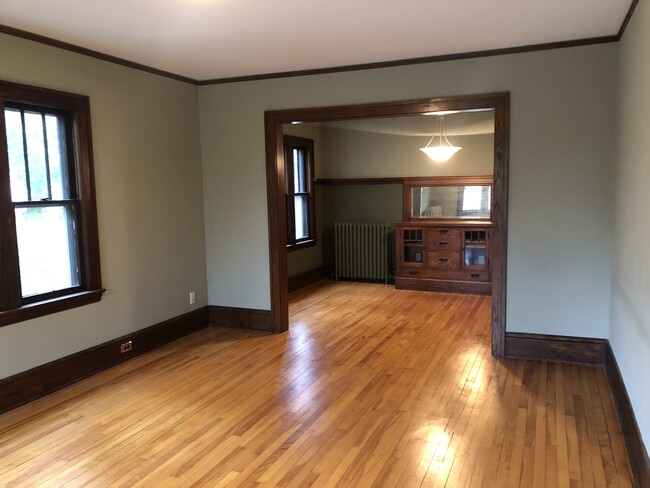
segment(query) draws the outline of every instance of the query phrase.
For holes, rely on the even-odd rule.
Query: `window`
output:
[[[491,186],[485,185],[483,186],[464,186],[462,194],[459,204],[461,214],[465,216],[471,216],[481,218],[487,213],[488,218],[491,205]]]
[[[462,211],[473,211],[480,210],[482,206],[481,203],[482,187],[478,186],[464,186],[464,193],[462,201]]]
[[[0,82],[0,96],[3,114],[0,124],[3,134],[0,140],[0,326],[99,301],[102,295],[100,272],[90,133],[89,100],[85,97],[4,82]]]
[[[316,241],[315,210],[315,203],[313,177],[314,171],[313,140],[290,136],[284,136],[285,186],[287,209],[287,250],[293,250],[315,245]]]

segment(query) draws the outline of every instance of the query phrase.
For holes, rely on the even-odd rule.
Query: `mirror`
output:
[[[491,185],[471,185],[437,186],[426,185],[428,186],[411,186],[411,192],[410,219],[490,219],[491,199]]]

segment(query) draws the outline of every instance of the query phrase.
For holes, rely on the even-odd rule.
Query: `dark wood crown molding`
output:
[[[6,34],[59,48],[124,66],[180,81],[200,86],[261,80],[315,75],[420,64],[522,53],[607,43],[620,41],[633,15],[639,0],[632,0],[630,7],[617,34],[613,35],[510,47],[461,53],[411,58],[379,62],[364,63],[351,65],[279,72],[202,80],[195,79],[159,69],[55,39],[5,25],[0,24],[0,33]]]
[[[198,80],[145,65],[107,54],[66,42],[1,24],[0,25],[0,33],[2,33],[58,48],[98,59],[119,65],[146,72],[183,82],[198,85]]]
[[[617,35],[617,41],[621,40],[632,17],[638,4],[639,0],[632,0],[631,4],[621,26]]]
[[[607,36],[520,46],[505,48],[421,57],[387,61],[321,68],[252,75],[235,77],[221,78],[197,81],[198,86],[283,78],[326,74],[393,67],[477,58],[488,57],[556,49],[615,42],[619,40],[619,35]]]

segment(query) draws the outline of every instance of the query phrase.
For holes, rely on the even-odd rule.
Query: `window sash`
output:
[[[9,129],[7,125],[8,113],[14,113],[18,115],[20,122],[19,135],[14,133],[14,137],[20,137],[19,148],[7,146],[10,168],[10,179],[13,201],[38,201],[60,199],[77,199],[78,195],[75,178],[75,164],[74,155],[72,151],[73,145],[72,121],[68,114],[60,110],[42,108],[18,103],[6,103],[4,112],[5,122],[5,137],[8,137]],[[45,181],[40,183],[45,185],[46,192],[34,195],[32,172],[38,168],[33,159],[38,159],[35,148],[30,149],[30,141],[38,144],[42,157],[41,165],[45,174]],[[24,175],[12,174],[12,167],[17,170],[17,165],[12,165],[12,155],[21,157]],[[40,119],[40,127],[33,127],[29,132],[27,120],[32,120],[32,126],[35,121],[33,115]],[[15,190],[20,190],[19,183],[23,183],[26,191],[20,192],[28,198],[17,198]],[[55,128],[49,123],[54,120],[58,121]],[[54,169],[52,159],[56,159],[58,163]],[[54,183],[57,187],[55,192],[53,188]]]
[[[79,225],[79,202],[71,200],[61,201],[31,202],[23,202],[14,204],[18,249],[18,262],[21,269],[20,276],[22,303],[28,304],[80,291],[82,282],[82,270],[79,262],[80,252],[80,241],[78,233]],[[38,230],[38,235],[32,235],[28,241],[21,240],[21,226],[24,232],[29,232],[28,228],[20,225],[17,211],[21,209],[55,209],[60,208],[64,210],[64,227],[57,228],[49,222],[50,227],[46,232],[42,227],[47,224],[43,222]],[[34,289],[34,277],[37,272],[39,262],[40,268],[41,282],[45,281],[54,282],[70,282],[68,285],[50,289],[46,288],[38,293],[29,293],[29,290]],[[49,249],[59,247],[60,252],[56,255],[47,255],[47,250],[40,249],[41,238],[46,238]],[[54,277],[51,273],[52,268],[59,267],[58,272]],[[29,259],[29,265],[25,265],[25,259]],[[62,265],[68,263],[64,270]],[[32,285],[27,286],[31,281]],[[45,232],[45,236],[40,235]]]
[[[6,103],[4,112],[7,153],[9,165],[9,183],[11,188],[14,211],[14,224],[18,249],[18,258],[21,302],[24,305],[76,292],[81,290],[83,281],[80,259],[82,250],[78,219],[80,203],[78,199],[64,198],[55,200],[54,195],[65,197],[78,194],[76,189],[74,160],[70,166],[71,155],[67,152],[72,138],[71,122],[65,112],[18,103]],[[46,268],[44,263],[41,272],[42,279],[57,282],[70,281],[71,285],[41,292],[29,293],[30,287],[26,287],[28,282],[38,289],[33,257],[30,261],[30,267],[25,264],[29,250],[38,247],[37,243],[30,245],[23,241],[18,230],[18,209],[25,208],[49,208],[61,207],[66,209],[68,227],[65,236],[68,240],[69,252],[67,258],[69,274],[57,276],[51,273],[55,263]],[[24,166],[24,174],[18,174],[19,165],[12,165],[12,152],[14,157],[18,156]],[[9,144],[10,132],[13,136],[13,144]],[[53,188],[53,179],[58,182],[57,188]],[[17,198],[16,191],[27,200]],[[14,126],[11,131],[9,125],[12,121]],[[41,174],[35,176],[34,172],[39,170]],[[53,169],[55,159],[57,164]],[[64,272],[62,268],[58,272]]]
[[[314,242],[316,238],[313,177],[313,140],[290,136],[285,136],[284,149],[285,165],[285,188],[287,219],[287,244],[289,248],[302,244]]]

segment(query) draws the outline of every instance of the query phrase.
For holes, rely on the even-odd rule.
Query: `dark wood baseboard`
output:
[[[65,387],[124,361],[190,334],[208,326],[208,307],[199,309],[165,321],[71,355],[1,380],[0,381],[0,413],[10,410]],[[130,341],[132,347],[130,351],[122,353],[120,349],[121,345]]]
[[[523,333],[506,332],[506,356],[512,358],[555,361],[562,362],[604,365],[607,357],[607,340],[603,339]]]
[[[650,458],[644,443],[625,384],[609,341],[605,339],[584,338],[576,337],[506,332],[506,356],[513,358],[591,364],[604,367],[606,372],[626,443],[636,487],[650,487]]]
[[[305,287],[318,281],[326,277],[326,269],[322,266],[320,266],[288,277],[288,292],[292,292]]]
[[[250,329],[263,331],[274,332],[272,320],[271,312],[266,310],[251,309],[234,307],[214,306],[209,306],[209,324],[213,326],[222,327]]]
[[[605,367],[610,386],[619,417],[629,456],[632,470],[636,483],[636,487],[650,487],[650,458],[644,444],[634,412],[617,362],[611,346],[608,341]]]
[[[432,279],[413,278],[395,277],[395,288],[400,289],[422,291],[426,291],[451,293],[490,295],[492,291],[492,284],[484,282],[455,281]]]

